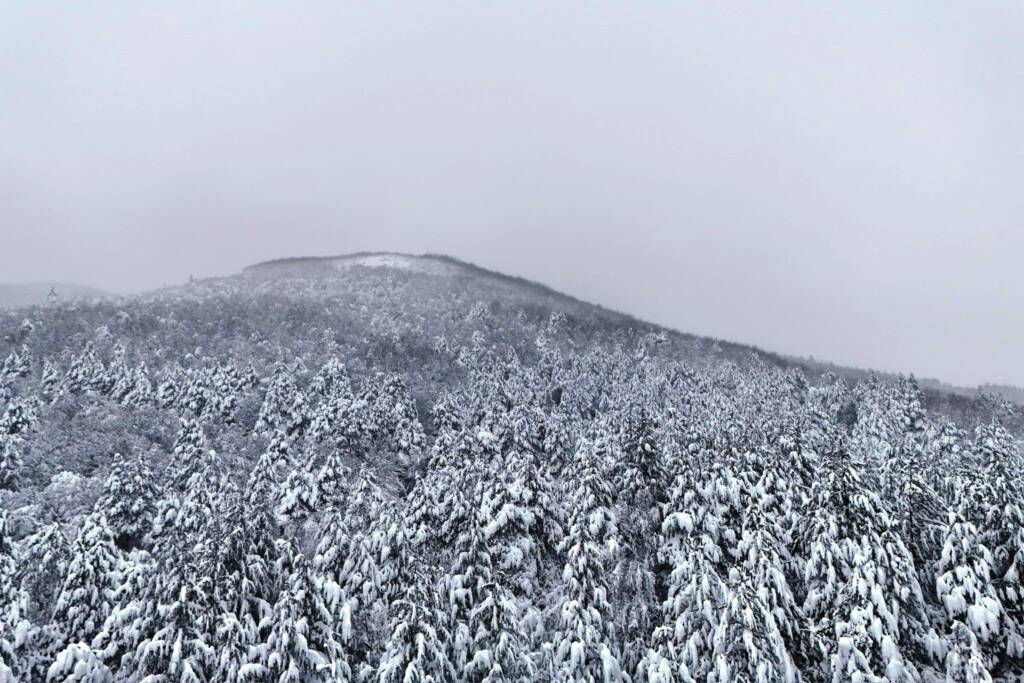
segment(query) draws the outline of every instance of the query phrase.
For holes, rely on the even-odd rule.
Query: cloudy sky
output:
[[[62,280],[128,292],[234,271],[261,259],[373,249],[443,252],[532,279],[678,329],[758,344],[764,348],[967,383],[998,381],[1024,384],[1024,4],[1013,2],[704,3],[630,2],[203,2],[5,2],[0,10],[0,282]]]

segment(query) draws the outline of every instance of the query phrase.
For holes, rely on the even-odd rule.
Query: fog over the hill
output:
[[[5,3],[0,10],[0,282],[72,281],[125,293],[233,271],[262,259],[380,249],[447,253],[680,329],[856,365],[907,371],[961,383],[1024,382],[1023,229],[1024,5],[1016,3],[863,3],[839,5],[556,3]]]

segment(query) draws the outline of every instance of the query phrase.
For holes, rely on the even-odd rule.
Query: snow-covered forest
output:
[[[362,681],[384,683],[548,681],[622,683],[1024,681],[1024,472],[1020,418],[1005,402],[930,394],[909,377],[857,381],[809,372],[768,354],[666,331],[523,283],[440,260],[445,268],[398,265],[249,273],[117,301],[54,303],[0,314],[0,682],[191,683]]]

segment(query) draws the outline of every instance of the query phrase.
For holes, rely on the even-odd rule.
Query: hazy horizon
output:
[[[638,5],[530,2],[511,5],[464,3],[328,6],[185,3],[171,5],[10,3],[0,9],[0,237],[0,282],[69,281],[125,294],[231,272],[264,259],[361,251],[437,252],[538,281],[574,296],[687,332],[860,367],[907,372],[965,385],[989,382],[1024,385],[1024,290],[1021,286],[1024,140],[1018,119],[1024,104],[1024,5],[868,2],[854,6]]]

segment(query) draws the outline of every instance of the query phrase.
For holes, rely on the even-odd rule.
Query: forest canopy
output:
[[[1024,483],[1020,418],[1006,402],[928,393],[912,377],[847,379],[736,346],[674,333],[552,293],[467,269],[354,268],[249,273],[121,300],[48,304],[0,314],[0,682],[497,681],[673,682],[806,681],[1018,681],[1024,672]]]

